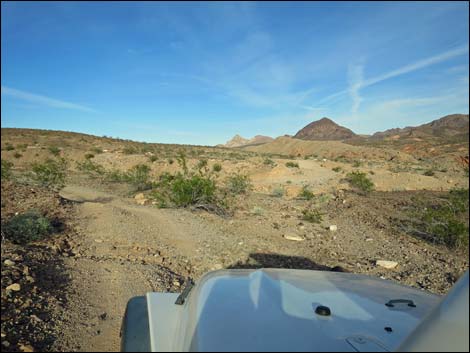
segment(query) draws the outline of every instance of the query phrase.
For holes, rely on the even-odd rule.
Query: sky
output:
[[[72,131],[151,142],[209,145],[223,143],[236,134],[249,137],[259,134],[273,137],[295,133],[308,123],[326,116],[360,134],[369,134],[391,128],[418,125],[449,114],[469,112],[469,2],[214,2],[1,2],[1,126]]]

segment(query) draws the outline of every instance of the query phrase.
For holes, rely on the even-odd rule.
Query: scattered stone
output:
[[[105,312],[101,314],[100,313],[99,318],[102,320],[106,320],[107,318],[107,313]]]
[[[333,232],[337,231],[337,225],[330,225],[329,228],[329,230]]]
[[[134,196],[134,198],[136,203],[140,205],[144,205],[148,203],[149,200],[147,199],[143,193],[139,193]]]
[[[98,243],[103,243],[103,240],[101,239],[95,239],[95,242]]]
[[[374,240],[371,238],[366,238],[366,242],[369,242]]]
[[[383,267],[387,269],[391,269],[395,268],[398,264],[398,262],[385,260],[377,260],[376,263],[377,266]]]
[[[305,239],[300,236],[294,233],[288,233],[283,236],[283,237],[288,240],[295,241],[302,241]]]
[[[20,284],[16,283],[12,284],[6,287],[6,290],[9,291],[20,291],[21,289],[21,288]]]
[[[4,264],[7,266],[14,266],[16,263],[15,262],[8,259],[4,261]]]

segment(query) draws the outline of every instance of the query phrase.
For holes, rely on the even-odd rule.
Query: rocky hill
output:
[[[414,127],[396,128],[376,133],[371,137],[374,139],[379,139],[392,138],[394,139],[410,137],[443,137],[441,138],[451,137],[459,135],[464,135],[469,133],[469,114],[451,114],[453,115],[448,115],[434,121]]]
[[[257,135],[253,138],[249,139],[244,138],[237,134],[230,140],[225,144],[217,145],[217,147],[227,147],[231,148],[238,147],[256,145],[258,145],[266,143],[273,141],[273,138],[272,138],[268,136]]]
[[[356,137],[356,134],[351,130],[337,124],[328,118],[325,117],[317,121],[312,122],[297,132],[294,138],[305,140],[344,140]]]

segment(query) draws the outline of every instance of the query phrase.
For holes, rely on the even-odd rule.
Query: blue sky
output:
[[[257,134],[276,136],[294,133],[311,121],[327,116],[358,133],[371,133],[388,128],[422,124],[450,113],[469,113],[469,6],[467,2],[368,3],[298,2],[183,3],[121,2],[1,2],[1,109],[2,127],[25,127],[73,131],[153,142],[211,145],[224,142],[237,133],[249,138]]]

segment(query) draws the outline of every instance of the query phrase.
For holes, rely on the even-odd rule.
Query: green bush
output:
[[[202,203],[203,204],[214,203],[215,197],[216,185],[214,181],[206,177],[198,175],[193,175],[185,178],[181,173],[178,173],[173,180],[171,188],[172,190],[172,196],[171,201],[178,207],[185,207],[191,205]]]
[[[314,223],[321,223],[322,221],[322,215],[319,210],[315,209],[311,210],[312,209],[304,209],[302,212],[302,219],[309,222]]]
[[[355,160],[352,166],[355,168],[361,167],[363,164],[362,162],[356,160],[356,162]]]
[[[298,195],[298,198],[308,200],[310,200],[314,198],[314,195],[312,191],[310,191],[307,185],[304,185]]]
[[[118,170],[110,170],[112,171],[107,171],[105,174],[105,180],[111,182],[126,182],[127,180],[126,173],[122,172]]]
[[[352,187],[356,188],[363,192],[367,193],[372,191],[373,189],[374,191],[374,185],[372,181],[367,177],[367,174],[359,171],[354,171],[352,172],[347,174],[346,178],[349,183]]]
[[[9,179],[11,176],[11,169],[13,165],[13,163],[9,161],[1,159],[1,179],[4,180]]]
[[[83,162],[77,162],[77,168],[82,171],[86,172],[93,175],[104,175],[106,171],[103,166],[93,162],[91,159],[87,159]]]
[[[41,185],[49,187],[61,187],[65,184],[66,170],[67,165],[66,160],[62,158],[58,160],[48,159],[43,163],[35,163],[32,165],[33,175],[33,179],[40,183]]]
[[[432,170],[426,170],[424,173],[425,176],[434,176],[435,174],[436,173]]]
[[[228,177],[227,182],[227,188],[230,193],[235,194],[246,194],[251,188],[251,182],[248,176],[246,175],[239,174],[235,174]]]
[[[136,189],[140,191],[149,189],[152,186],[150,180],[150,171],[151,171],[150,167],[144,164],[138,164],[129,170],[126,174],[125,178],[129,182],[136,187]]]
[[[272,196],[277,197],[283,197],[285,193],[285,189],[282,186],[274,188],[272,192]]]
[[[168,162],[171,166],[174,162],[175,161],[171,158],[168,158]]]
[[[52,231],[52,227],[49,220],[36,211],[31,211],[14,216],[7,221],[2,226],[2,233],[5,234],[6,239],[8,239],[12,242],[18,244],[24,244],[42,239]]]
[[[417,211],[410,214],[414,224],[417,228],[419,232],[415,233],[428,241],[438,244],[444,245],[452,249],[464,249],[468,248],[469,238],[468,218],[469,204],[469,189],[453,189],[444,198],[440,198],[433,199],[432,203],[420,201],[416,207]]]
[[[95,154],[99,154],[103,153],[103,149],[98,147],[94,147],[90,150]]]
[[[149,158],[150,162],[152,162],[152,163],[158,160],[158,157],[154,155],[150,155]]]
[[[15,152],[13,156],[13,157],[18,159],[22,157],[23,155],[21,153],[17,152]]]
[[[299,164],[296,162],[292,162],[290,161],[285,164],[287,166],[285,167],[292,168],[299,168]]]
[[[123,149],[123,153],[127,155],[137,154],[138,153],[137,149],[131,146],[127,146]]]
[[[218,163],[215,163],[212,168],[213,171],[216,172],[220,172],[222,169],[222,165]]]
[[[196,168],[201,172],[204,168],[204,171],[208,172],[207,171],[207,167],[208,163],[207,159],[203,159],[199,160],[197,165]]]
[[[273,160],[269,158],[265,158],[263,162],[264,165],[275,166],[276,164]]]
[[[12,145],[8,143],[7,143],[5,147],[6,152],[7,151],[10,151],[15,150],[15,147]]]
[[[87,159],[91,159],[95,157],[95,155],[91,153],[86,153],[84,157]]]
[[[338,166],[331,169],[333,170],[333,171],[338,173],[338,172],[342,171],[342,168]]]
[[[54,155],[55,156],[59,156],[60,154],[60,149],[58,147],[54,146],[50,146],[48,149],[50,153]]]

